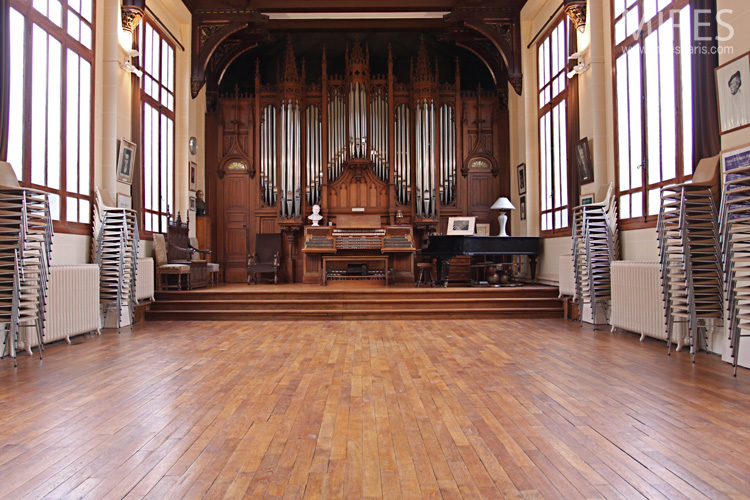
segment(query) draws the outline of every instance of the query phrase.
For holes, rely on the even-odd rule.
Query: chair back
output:
[[[169,264],[168,263],[166,245],[166,243],[164,235],[159,233],[153,233],[153,252],[155,264],[157,267]]]
[[[701,159],[698,164],[694,172],[692,180],[692,184],[697,185],[701,185],[711,187],[719,185],[720,179],[720,155]]]
[[[182,223],[179,213],[176,220],[169,219],[167,227],[167,253],[169,262],[183,262],[191,260],[191,253],[189,250],[189,222]]]
[[[20,187],[17,177],[13,169],[12,165],[8,162],[0,161],[0,186],[11,187]]]
[[[257,234],[255,243],[255,252],[257,256],[257,263],[272,263],[276,254],[281,251],[282,233],[268,233],[266,234]]]

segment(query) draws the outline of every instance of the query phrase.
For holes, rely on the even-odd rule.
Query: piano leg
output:
[[[443,259],[437,256],[436,260],[436,264],[437,278],[436,285],[439,286],[447,287],[449,281],[450,259]]]
[[[531,278],[532,282],[535,282],[536,267],[537,265],[536,259],[536,255],[529,255],[530,267]]]

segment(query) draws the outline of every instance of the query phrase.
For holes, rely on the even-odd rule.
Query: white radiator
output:
[[[575,272],[573,262],[573,254],[564,254],[559,256],[559,276],[558,281],[559,285],[559,297],[567,296],[576,297]]]
[[[100,328],[99,299],[99,267],[95,264],[84,264],[80,265],[54,265],[50,267],[46,316],[44,344],[62,339],[68,339],[72,336],[93,331],[99,332]],[[34,335],[28,335],[32,346],[37,344]]]
[[[149,299],[153,301],[154,293],[154,262],[153,258],[150,257],[146,258],[138,258],[137,264],[136,287],[136,300],[140,301],[145,299]]]
[[[660,274],[660,264],[656,261],[614,261],[611,265],[612,295],[612,307],[611,320],[612,330],[619,328],[641,334],[641,341],[646,336],[666,341],[666,328],[662,289]],[[673,338],[679,349],[690,339],[685,339],[685,330],[681,325],[677,325]]]

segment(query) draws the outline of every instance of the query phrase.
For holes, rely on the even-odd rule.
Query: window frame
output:
[[[624,219],[622,207],[618,210],[619,227],[623,230],[648,228],[655,227],[659,213],[649,215],[648,197],[650,191],[671,184],[684,182],[691,179],[696,160],[691,156],[690,173],[686,173],[684,150],[685,124],[683,101],[683,86],[678,84],[682,79],[682,63],[678,50],[673,50],[675,117],[675,148],[676,154],[675,177],[665,179],[662,172],[658,182],[649,183],[648,171],[649,139],[652,135],[649,131],[646,55],[645,45],[647,36],[658,31],[659,27],[671,19],[673,23],[672,32],[672,45],[673,49],[679,45],[682,26],[678,26],[679,12],[686,6],[692,7],[690,0],[671,0],[667,6],[658,11],[652,18],[643,23],[645,0],[634,0],[629,7],[626,0],[624,12],[615,18],[615,0],[610,0],[611,16],[612,69],[613,121],[615,168],[615,193],[619,206],[622,196],[637,193],[641,194],[641,215]],[[640,107],[641,161],[637,168],[640,172],[640,187],[621,189],[620,134],[617,63],[620,56],[630,49],[639,50],[640,76]],[[628,35],[626,28],[624,40],[618,44],[616,40],[616,23],[627,15],[628,9],[638,5],[638,36]],[[662,124],[660,120],[659,125],[659,147],[662,152]],[[692,144],[693,136],[693,126],[687,132]],[[661,86],[658,90],[658,101],[661,102]],[[657,72],[654,76],[660,79],[661,75]],[[692,33],[692,23],[687,28]],[[657,168],[662,169],[664,164],[660,163]],[[691,75],[696,67],[692,66]]]
[[[136,87],[138,95],[138,119],[134,121],[140,129],[133,135],[139,137],[141,154],[137,157],[139,174],[136,187],[140,192],[137,198],[139,204],[140,226],[142,236],[150,238],[153,233],[167,233],[167,221],[175,212],[175,199],[176,191],[175,180],[176,164],[175,160],[176,100],[176,76],[177,56],[176,45],[170,36],[162,29],[157,20],[150,18],[147,13],[139,23],[137,38],[141,55],[137,60],[137,66],[144,74],[138,79]],[[168,183],[171,179],[171,186],[167,186],[169,193],[168,198],[163,211],[146,208],[146,198],[149,194],[146,190],[146,154],[151,152],[146,151],[145,122],[147,105],[156,110],[159,118],[159,131],[156,135],[161,138],[162,117],[166,117],[172,122],[171,151],[171,166],[167,166],[171,171],[166,174]],[[153,73],[147,72],[145,57],[145,33],[147,24],[158,36],[160,47],[165,43],[172,49],[172,91],[162,84],[161,72],[163,68],[163,56],[161,48],[159,50],[159,60],[154,63],[160,74],[159,79],[153,78],[157,83],[159,96],[165,89],[171,94],[172,102],[172,111],[165,107],[159,100],[152,97],[146,92],[145,83],[149,77],[154,77]],[[160,139],[158,149],[159,171],[156,177],[160,184],[164,177],[161,167],[162,148],[163,144]],[[147,229],[146,218],[156,214],[157,227]],[[163,192],[160,185],[158,192]]]
[[[535,85],[536,103],[537,149],[539,168],[540,189],[539,206],[539,224],[541,237],[563,237],[572,235],[572,208],[576,205],[579,189],[578,173],[571,160],[574,156],[574,145],[578,140],[579,131],[578,88],[577,78],[567,79],[566,74],[575,63],[567,58],[577,50],[577,32],[568,15],[563,12],[554,19],[536,43],[536,60]],[[549,113],[550,122],[554,121],[553,111],[563,102],[565,102],[565,153],[567,186],[558,186],[568,192],[567,205],[554,206],[549,210],[542,211],[542,183],[545,179],[542,161],[542,118]],[[540,48],[547,40],[551,40],[552,34],[562,23],[566,24],[567,42],[565,61],[561,69],[552,76],[552,57],[549,64],[550,77],[549,82],[540,88]],[[540,106],[540,93],[546,87],[552,87],[552,82],[562,74],[565,87],[558,95],[552,96],[547,104]],[[559,228],[554,227],[555,211],[564,210],[567,215],[567,225]],[[552,213],[552,229],[543,230],[543,217],[548,213]],[[551,137],[554,135],[554,127],[550,123]],[[553,169],[553,188],[555,183]]]
[[[87,47],[73,36],[68,34],[69,9],[69,0],[59,0],[61,5],[61,25],[59,26],[34,7],[32,0],[9,0],[7,10],[14,9],[24,17],[23,75],[22,134],[22,159],[20,185],[26,187],[40,190],[59,197],[59,219],[53,219],[53,230],[60,233],[80,234],[85,235],[90,234],[95,184],[95,174],[94,143],[96,88],[95,88],[97,37],[96,17],[97,13],[97,0],[91,0],[91,23],[79,16],[79,21],[84,21],[91,30],[91,48]],[[33,94],[33,37],[35,24],[48,36],[51,36],[60,43],[60,151],[59,187],[55,188],[32,182],[32,134]],[[89,63],[90,71],[89,79],[90,103],[88,112],[89,126],[88,151],[79,151],[78,162],[84,153],[88,155],[88,194],[80,194],[74,191],[68,191],[68,155],[67,146],[69,139],[67,124],[68,116],[67,102],[66,98],[69,86],[68,73],[68,50]],[[89,208],[85,216],[86,222],[75,222],[66,220],[68,209],[67,205],[69,197],[87,201]],[[50,168],[45,159],[45,179]],[[80,146],[81,129],[76,129],[78,141]],[[50,120],[48,113],[45,123]],[[82,176],[79,170],[78,179]]]

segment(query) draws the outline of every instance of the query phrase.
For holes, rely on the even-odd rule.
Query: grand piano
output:
[[[531,278],[535,280],[536,266],[536,260],[540,252],[540,237],[460,236],[430,236],[428,245],[420,250],[421,255],[435,257],[438,261],[437,266],[438,280],[445,276],[444,283],[446,287],[449,280],[449,260],[458,255],[478,256],[483,255],[529,255],[530,262]]]

